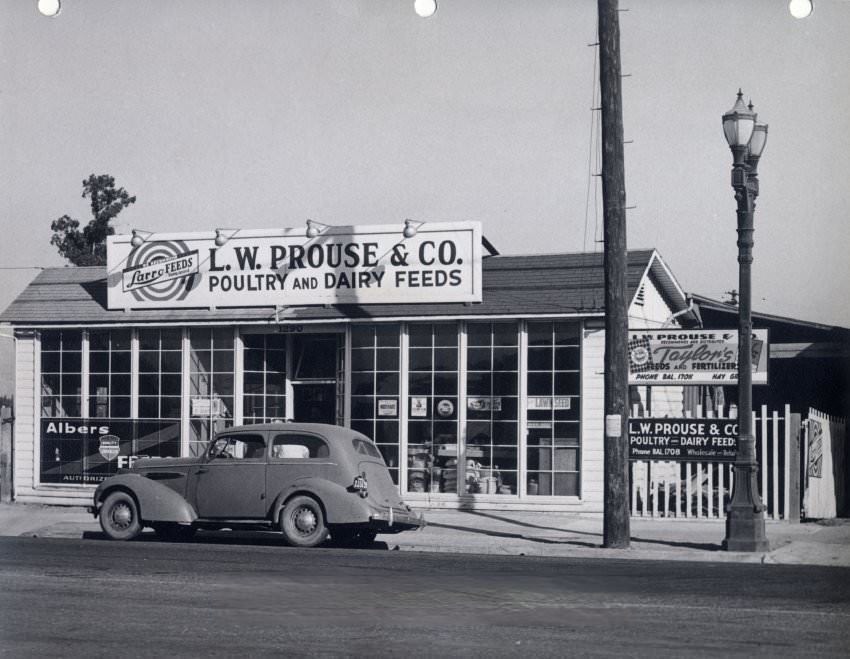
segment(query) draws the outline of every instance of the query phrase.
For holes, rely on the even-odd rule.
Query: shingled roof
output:
[[[462,317],[517,315],[528,316],[547,314],[596,315],[604,313],[604,285],[603,256],[600,252],[544,255],[493,256],[483,259],[483,299],[481,303],[301,306],[284,308],[278,313],[281,320],[293,321],[440,316]],[[47,269],[40,273],[0,316],[0,322],[26,326],[105,324],[131,324],[201,322],[274,322],[276,315],[274,307],[249,308],[113,310],[107,308],[106,267],[66,267]],[[674,311],[685,307],[685,297],[656,250],[634,250],[628,253],[627,284],[630,301],[645,275],[651,275]]]

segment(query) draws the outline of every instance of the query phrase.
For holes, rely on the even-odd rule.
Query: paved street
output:
[[[845,656],[850,640],[850,570],[829,567],[472,555],[336,549],[298,550],[284,547],[276,537],[235,538],[218,536],[188,544],[166,544],[147,539],[132,543],[111,543],[89,534],[84,539],[0,538],[0,654],[8,656],[73,656],[256,655],[533,656],[597,655],[716,656],[732,654]]]

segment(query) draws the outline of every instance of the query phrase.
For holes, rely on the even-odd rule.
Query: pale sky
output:
[[[120,215],[116,230],[180,231],[303,226],[307,217],[329,224],[399,224],[407,217],[422,221],[476,220],[502,254],[600,251],[601,192],[591,151],[595,75],[596,2],[588,0],[441,0],[433,18],[418,18],[411,0],[172,0],[64,0],[57,18],[39,15],[36,0],[0,0],[0,267],[63,265],[50,241],[50,222],[66,212],[85,223],[91,218],[80,184],[90,173],[109,173],[139,201]],[[621,0],[621,29],[626,155],[629,248],[657,247],[686,291],[718,298],[737,285],[735,203],[729,181],[731,156],[721,131],[721,115],[732,107],[739,86],[771,128],[760,168],[761,193],[755,218],[754,308],[760,311],[850,327],[850,1],[816,0],[813,15],[800,21],[790,16],[787,0]],[[0,308],[4,308],[38,271],[1,270]]]

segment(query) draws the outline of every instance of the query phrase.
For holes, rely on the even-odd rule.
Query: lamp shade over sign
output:
[[[730,147],[746,147],[750,141],[755,124],[756,116],[743,102],[743,93],[739,90],[736,103],[730,111],[723,115],[722,119],[724,132],[727,142]]]

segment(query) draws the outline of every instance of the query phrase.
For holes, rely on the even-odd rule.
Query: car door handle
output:
[[[199,469],[194,473],[199,474],[207,473],[209,470],[205,468],[200,468],[202,469]]]

